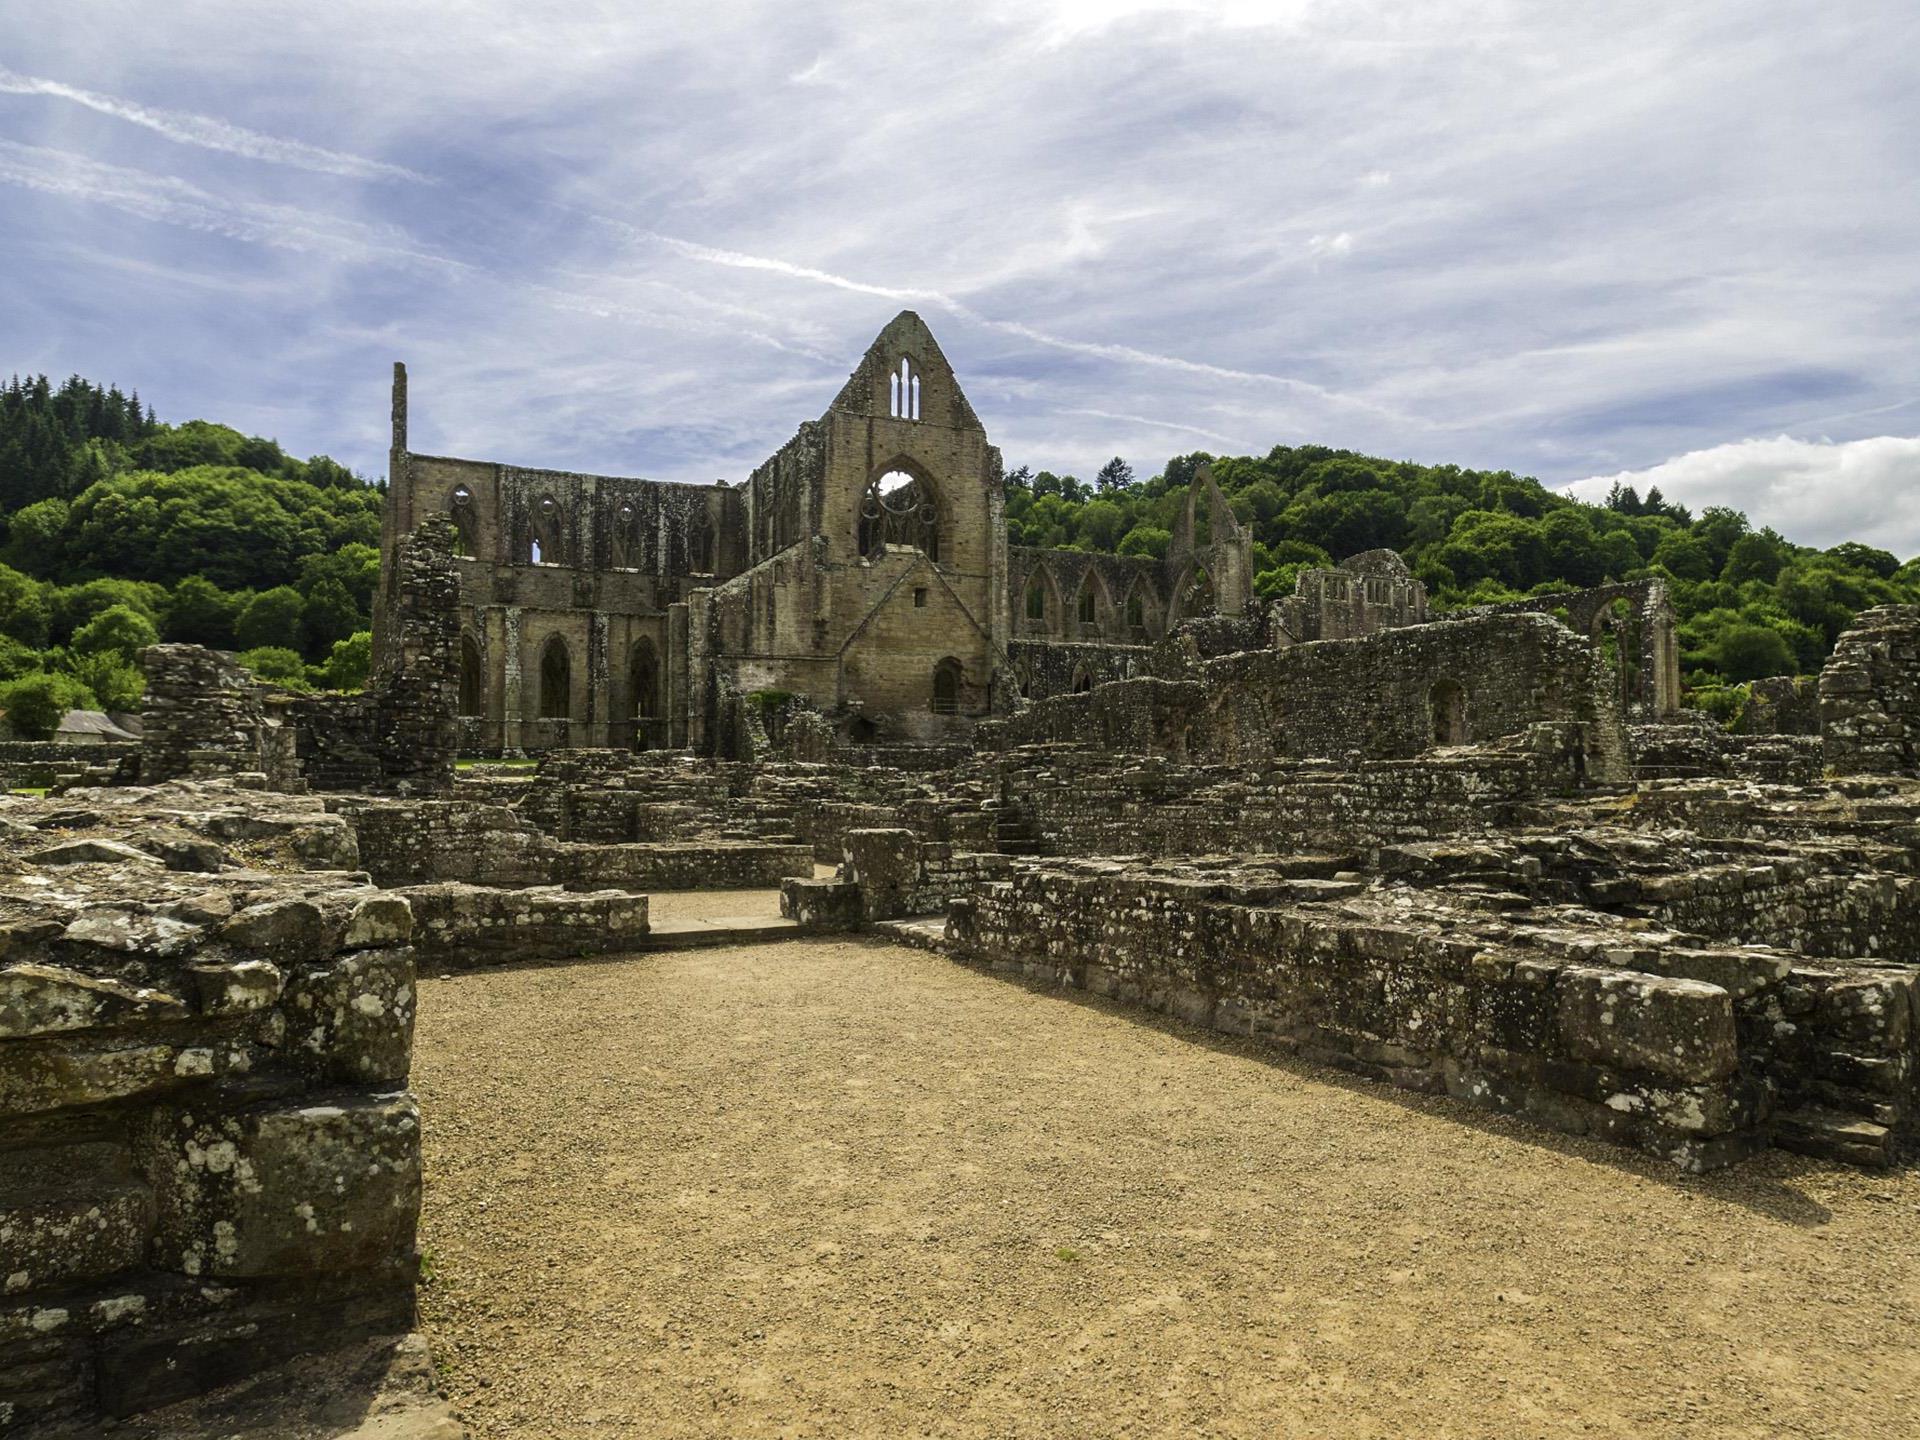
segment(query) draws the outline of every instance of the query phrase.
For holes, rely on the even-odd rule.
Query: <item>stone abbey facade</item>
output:
[[[1251,539],[1208,476],[1197,479],[1165,560],[1031,549],[1007,544],[1000,458],[928,328],[904,311],[883,330],[830,406],[742,481],[702,486],[588,475],[413,453],[408,447],[406,371],[395,366],[391,481],[382,535],[387,574],[402,539],[430,517],[454,522],[461,597],[460,706],[466,749],[489,752],[586,746],[715,749],[741,696],[777,691],[805,698],[851,742],[964,740],[978,718],[1127,674],[1174,624],[1203,615],[1242,616],[1252,603]],[[389,648],[394,598],[383,591],[375,607],[375,655]]]

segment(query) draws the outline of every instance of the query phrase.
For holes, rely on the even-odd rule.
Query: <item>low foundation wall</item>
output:
[[[438,973],[504,962],[558,961],[629,952],[643,945],[649,932],[648,897],[618,892],[575,894],[556,890],[522,889],[507,890],[458,884],[414,886],[398,892],[409,903],[415,918],[414,942],[423,972]]]
[[[380,886],[404,886],[448,881],[488,887],[521,888],[556,885],[571,890],[658,890],[776,888],[784,876],[812,874],[813,856],[808,845],[766,842],[705,840],[658,844],[575,844],[554,840],[502,807],[456,801],[360,803],[341,807],[356,827],[362,863]]]
[[[1360,895],[1359,883],[1303,879],[1223,882],[1074,865],[1029,869],[953,902],[945,934],[950,952],[968,962],[1102,994],[1411,1088],[1523,1114],[1545,1125],[1655,1152],[1689,1171],[1718,1167],[1773,1142],[1776,1106],[1838,1106],[1873,1119],[1797,1137],[1809,1148],[1859,1146],[1852,1158],[1883,1162],[1914,1133],[1915,1014],[1920,991],[1913,971],[1799,963],[1781,952],[1654,947],[1626,936],[1522,937],[1491,943],[1468,915],[1369,918],[1325,902]]]

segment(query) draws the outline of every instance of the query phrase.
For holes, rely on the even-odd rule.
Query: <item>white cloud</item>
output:
[[[1751,439],[1690,452],[1645,469],[1589,478],[1565,488],[1582,499],[1599,500],[1615,482],[1633,487],[1642,495],[1657,486],[1664,498],[1698,511],[1710,505],[1743,510],[1756,526],[1770,526],[1796,542],[1824,547],[1852,539],[1890,550],[1903,560],[1920,555],[1920,437],[1877,436],[1845,442],[1807,441],[1781,436],[1770,439]]]
[[[0,65],[0,93],[59,98],[148,129],[178,143],[315,172],[364,179],[394,179],[431,184],[427,176],[401,166],[249,130],[220,119],[194,113],[150,108],[113,96],[98,93],[49,79],[19,74]]]

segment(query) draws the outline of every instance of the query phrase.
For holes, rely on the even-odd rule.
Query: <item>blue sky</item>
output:
[[[1173,453],[1313,442],[1426,461],[1508,468],[1592,494],[1620,474],[1694,504],[1731,503],[1811,544],[1858,538],[1920,554],[1920,9],[1908,0],[1567,5],[1336,0],[983,0],[969,6],[332,1],[321,3],[14,4],[0,33],[0,370],[74,372],[136,388],[169,419],[206,416],[380,473],[390,361],[410,364],[416,449],[690,482],[741,476],[826,405],[873,334],[901,307],[928,319],[1008,462],[1088,475],[1115,452],[1149,475]]]

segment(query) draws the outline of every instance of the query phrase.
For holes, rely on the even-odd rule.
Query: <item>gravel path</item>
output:
[[[805,942],[563,967],[486,972],[423,982],[415,1076],[426,1115],[425,1324],[460,1416],[484,1436],[1528,1436],[1897,1437],[1920,1435],[1920,1174],[1871,1175],[1774,1155],[1727,1174],[1687,1181],[1652,1161],[1306,1067],[1087,1000],[1046,995],[881,941]]]

